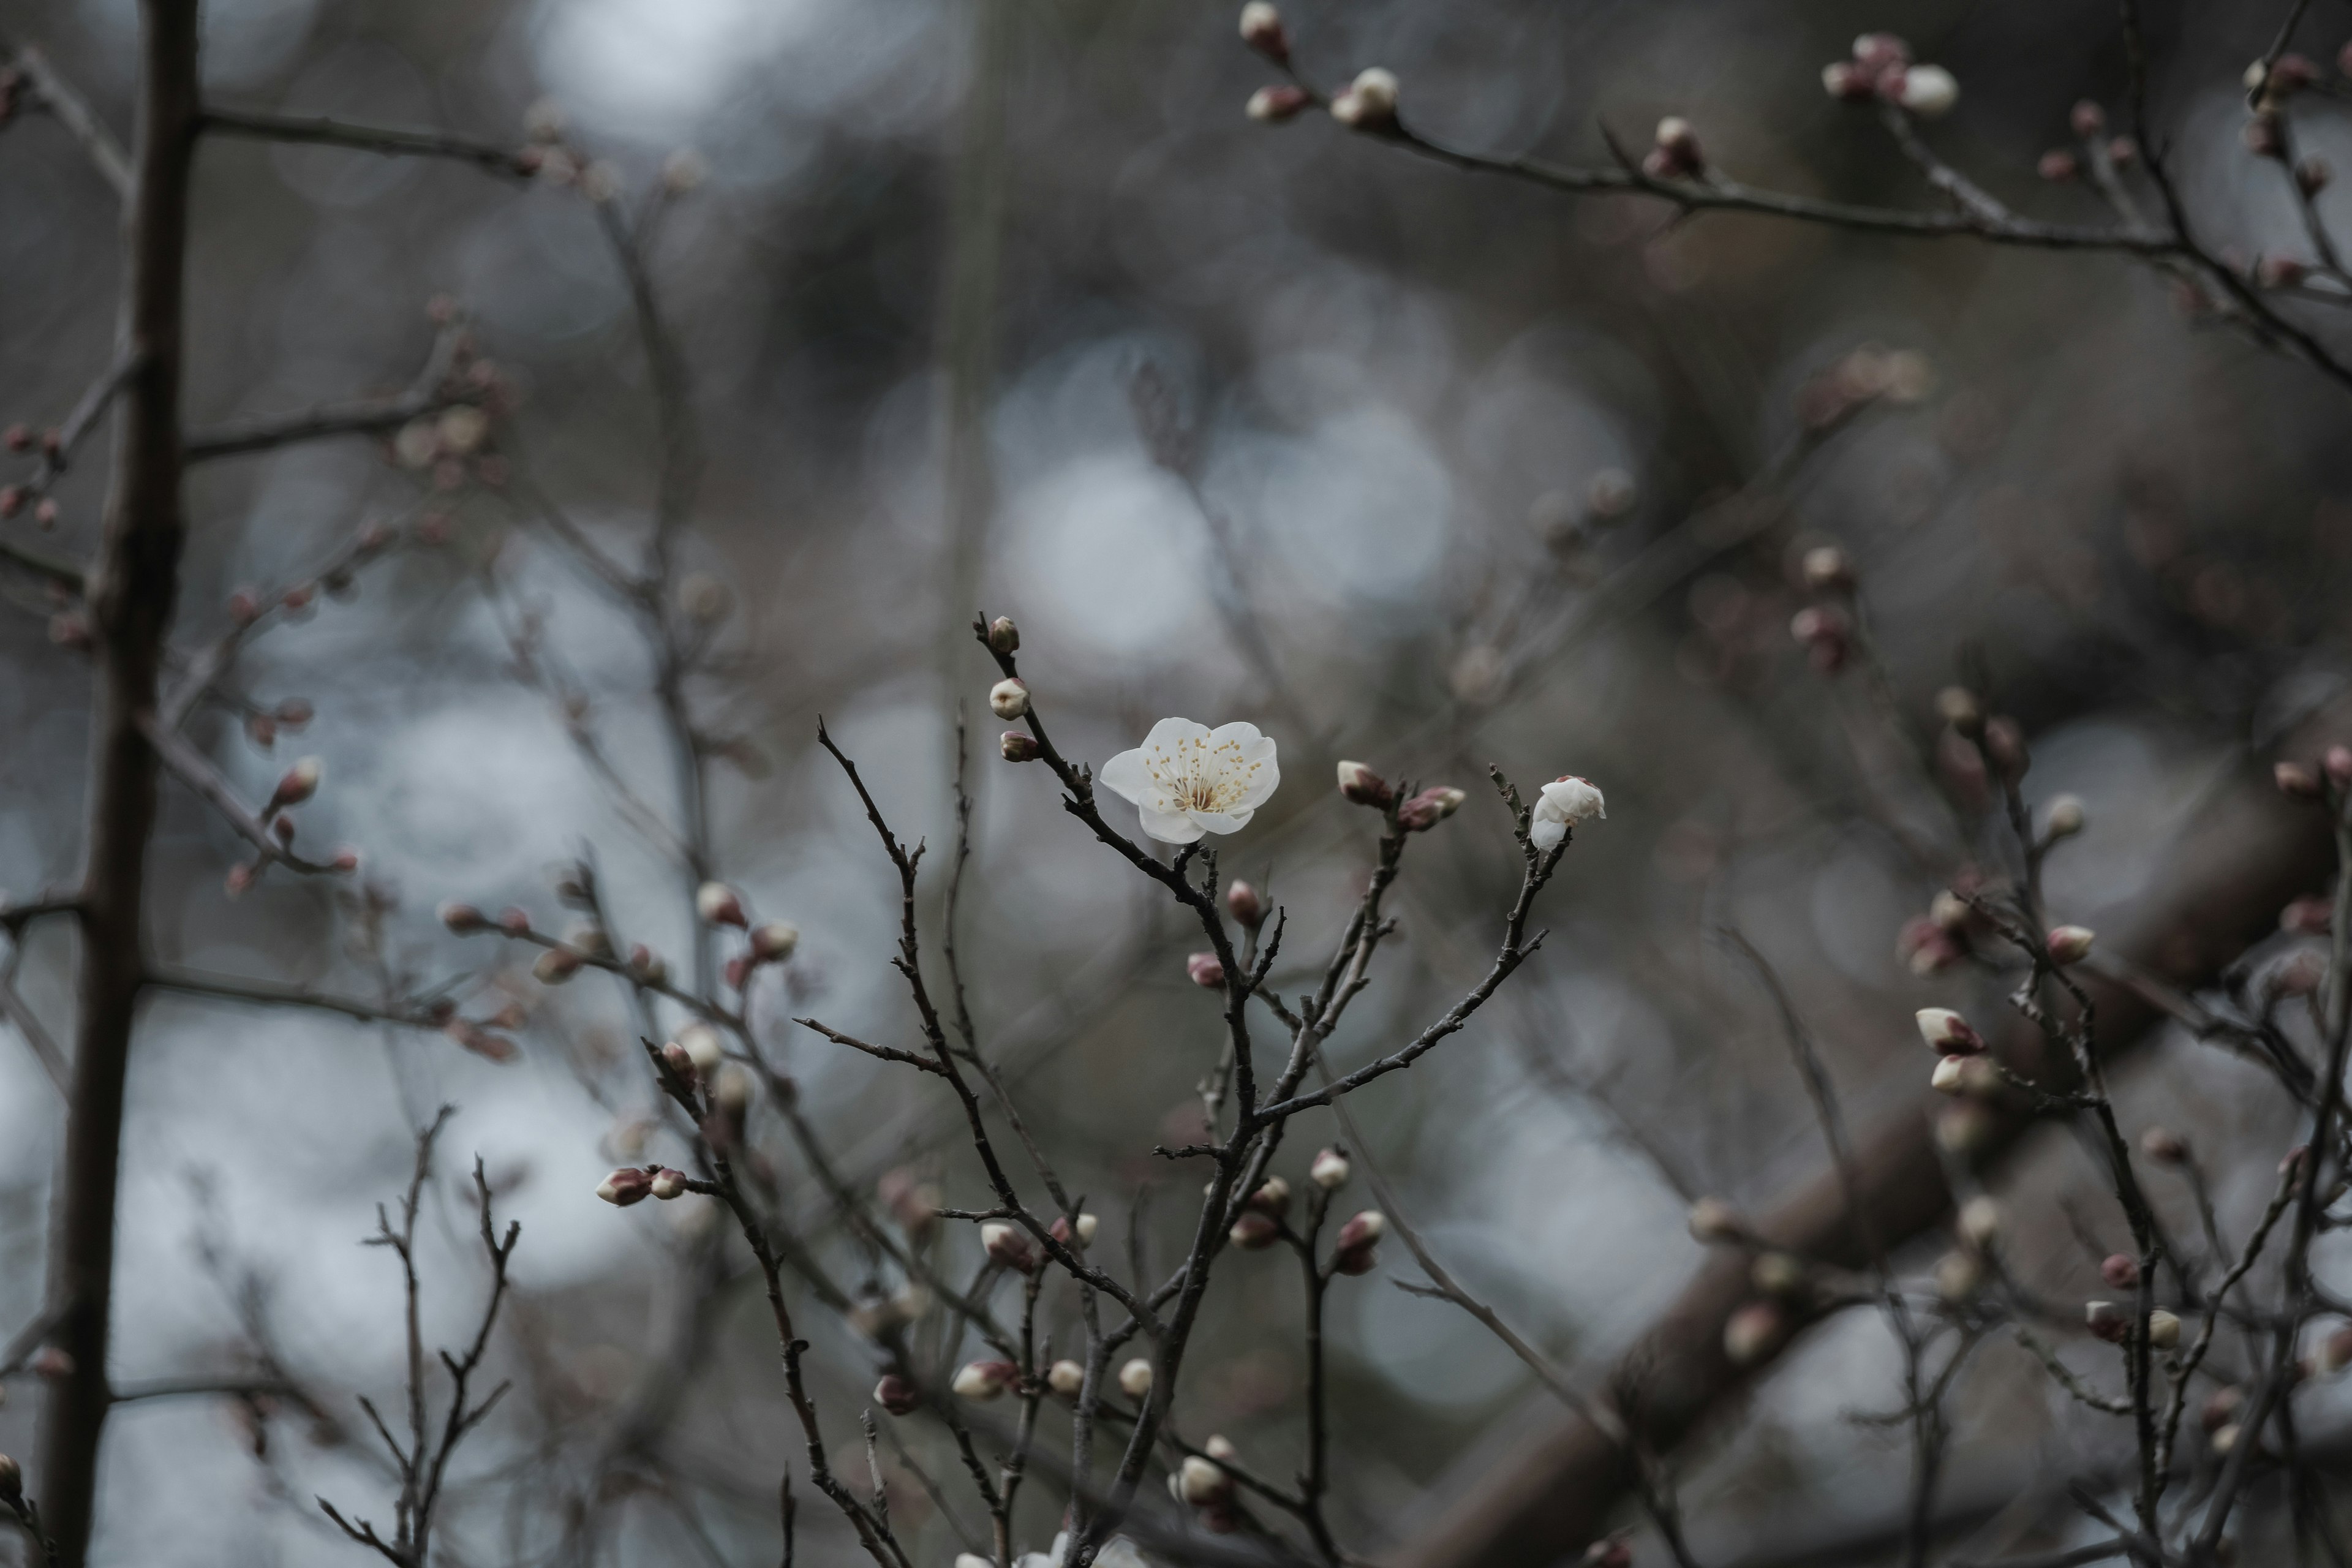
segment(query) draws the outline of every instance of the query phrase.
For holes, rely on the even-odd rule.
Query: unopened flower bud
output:
[[[2317,799],[2321,794],[2319,776],[2315,770],[2300,763],[2283,761],[2273,765],[2274,784],[2282,794],[2295,799]]]
[[[1938,1292],[1946,1300],[1956,1303],[1964,1301],[1973,1296],[1982,1284],[1985,1269],[1983,1259],[1978,1253],[1969,1250],[1956,1250],[1945,1255],[1936,1265],[1935,1277]]]
[[[1265,123],[1284,123],[1295,118],[1312,102],[1310,93],[1293,84],[1275,84],[1262,87],[1254,91],[1245,105],[1245,113],[1251,119]]]
[[[2096,101],[2086,100],[2076,102],[2070,112],[2070,125],[2075,135],[2085,140],[2095,137],[2102,132],[2105,124],[2104,110]]]
[[[1154,1379],[1153,1366],[1150,1360],[1139,1357],[1128,1361],[1119,1370],[1118,1380],[1120,1389],[1131,1399],[1141,1400],[1150,1392]]]
[[[1228,1473],[1212,1460],[1199,1456],[1188,1456],[1183,1461],[1179,1473],[1179,1489],[1182,1501],[1197,1507],[1203,1507],[1223,1500],[1231,1495],[1234,1484]]]
[[[680,1048],[697,1073],[707,1076],[716,1069],[723,1058],[723,1046],[719,1035],[707,1024],[696,1023],[680,1031],[675,1042]]]
[[[690,1086],[699,1078],[699,1069],[684,1046],[674,1039],[662,1045],[659,1053],[663,1065]]]
[[[1713,1197],[1702,1197],[1694,1203],[1689,1212],[1687,1223],[1689,1233],[1695,1240],[1708,1244],[1736,1242],[1745,1237],[1746,1230],[1736,1211],[1727,1203]]]
[[[1235,1247],[1244,1250],[1259,1250],[1271,1246],[1278,1239],[1280,1227],[1278,1222],[1269,1215],[1255,1211],[1244,1213],[1229,1230],[1229,1239]]]
[[[1957,1230],[1962,1238],[1979,1248],[1988,1247],[1998,1237],[2001,1226],[2001,1215],[1998,1204],[1989,1196],[1979,1194],[1962,1205],[1957,1217]]]
[[[1922,1038],[1930,1047],[1947,1055],[1970,1055],[1983,1050],[1986,1043],[1960,1014],[1949,1008],[1931,1007],[1916,1010],[1916,1023]]]
[[[2150,1312],[2147,1324],[2148,1341],[2153,1347],[2159,1350],[2169,1350],[2178,1347],[2180,1334],[2180,1320],[2174,1312],[2158,1308]]]
[[[987,645],[992,652],[1002,655],[1009,655],[1020,647],[1020,635],[1015,623],[1011,616],[999,616],[989,622],[986,634]]]
[[[2095,941],[2095,933],[2087,928],[2070,924],[2053,928],[2046,936],[2046,951],[2051,960],[2057,964],[2070,964],[2079,962],[2090,952]]]
[[[596,1194],[604,1201],[616,1206],[629,1206],[652,1194],[653,1173],[636,1167],[624,1167],[614,1170],[596,1189]]]
[[[1424,831],[1454,813],[1466,797],[1465,791],[1451,786],[1437,786],[1424,791],[1410,798],[1399,807],[1398,819],[1400,826],[1408,831]]]
[[[2212,1455],[2217,1458],[2227,1458],[2242,1434],[2242,1426],[2236,1423],[2228,1423],[2221,1426],[2211,1432],[2209,1442]],[[2228,1547],[2231,1543],[2226,1540],[2217,1542],[2216,1561],[2224,1561],[2226,1556],[2218,1548]]]
[[[981,1226],[981,1237],[985,1252],[992,1260],[1024,1275],[1033,1272],[1036,1265],[1036,1257],[1028,1236],[1015,1226],[1001,1222],[992,1222]]]
[[[1812,592],[1843,592],[1853,587],[1853,579],[1850,562],[1843,550],[1835,546],[1823,545],[1807,551],[1801,563],[1801,575],[1804,586]]]
[[[2294,176],[2299,192],[2306,198],[2315,197],[2332,183],[2332,167],[2326,159],[2315,154],[2301,159],[2295,166]]]
[[[1936,703],[1938,717],[1963,735],[1973,736],[1981,728],[1983,718],[1981,704],[1976,694],[1964,687],[1948,686],[1937,693]]]
[[[2159,1126],[2148,1128],[2141,1137],[2141,1152],[2149,1159],[2162,1164],[2176,1165],[2185,1163],[2190,1155],[2187,1142],[2168,1129]]]
[[[551,985],[564,984],[573,977],[583,966],[583,958],[577,953],[566,948],[551,948],[541,953],[532,966],[534,977],[541,984]]]
[[[1001,755],[1008,762],[1022,763],[1034,760],[1042,754],[1042,748],[1033,736],[1023,731],[1007,731],[1003,733],[1000,742]]]
[[[1769,1302],[1755,1301],[1745,1304],[1731,1314],[1725,1325],[1723,1342],[1727,1358],[1736,1366],[1748,1366],[1760,1360],[1778,1345],[1785,1331],[1786,1324],[1781,1310]]]
[[[665,1167],[656,1172],[649,1184],[649,1193],[656,1199],[666,1201],[675,1199],[689,1191],[688,1179],[685,1173],[675,1169]]]
[[[1292,1194],[1288,1183],[1280,1176],[1271,1176],[1246,1199],[1245,1208],[1279,1217],[1287,1211]]]
[[[1085,1379],[1085,1367],[1075,1360],[1063,1359],[1055,1362],[1049,1367],[1045,1382],[1054,1392],[1066,1397],[1075,1398],[1083,1389]]]
[[[707,924],[743,927],[748,923],[741,900],[733,889],[721,882],[710,881],[701,884],[695,896],[698,916]]]
[[[1997,715],[1985,721],[1983,745],[1986,755],[2003,778],[2012,784],[2024,776],[2030,766],[2030,756],[2021,728],[2014,720],[2003,715]]]
[[[2128,1337],[2132,1323],[2132,1313],[2118,1303],[2103,1300],[2093,1300],[2085,1303],[2084,1317],[2086,1327],[2095,1337],[2111,1343],[2121,1343]]]
[[[1019,1368],[1010,1362],[991,1360],[969,1363],[959,1370],[950,1384],[951,1391],[960,1397],[984,1402],[998,1398],[1019,1380]]]
[[[2083,830],[2085,821],[2085,809],[2080,798],[2071,794],[2064,794],[2053,798],[2048,808],[2046,822],[2046,836],[2053,841],[2078,834]]]
[[[1394,796],[1389,784],[1362,763],[1342,760],[1338,765],[1337,772],[1339,788],[1344,798],[1354,804],[1385,809]]]
[[[309,800],[316,794],[323,776],[323,763],[317,757],[307,757],[298,761],[281,778],[265,812],[301,804]]]
[[[1895,98],[1903,108],[1923,118],[1935,119],[1948,113],[1956,105],[1959,95],[1959,85],[1950,71],[1939,66],[1928,64],[1910,67],[1902,73],[1902,82]]]
[[[1225,975],[1223,964],[1215,953],[1203,952],[1192,954],[1187,958],[1186,968],[1188,976],[1193,984],[1203,988],[1213,989],[1223,986]]]
[[[1288,39],[1276,6],[1266,0],[1252,0],[1242,7],[1239,25],[1240,35],[1248,46],[1277,64],[1286,63],[1289,57]]]
[[[761,962],[781,962],[791,957],[800,939],[799,928],[788,921],[773,921],[762,924],[751,931],[750,944],[752,954]]]
[[[2112,1288],[2120,1290],[2135,1289],[2139,1283],[2141,1272],[2137,1261],[2127,1255],[2115,1254],[2105,1258],[2099,1267],[2102,1279]]]
[[[1383,68],[1372,67],[1360,72],[1349,88],[1331,100],[1330,110],[1334,120],[1361,131],[1383,131],[1394,127],[1401,84],[1395,75]]]
[[[1750,1268],[1751,1280],[1757,1289],[1770,1296],[1786,1298],[1802,1295],[1808,1289],[1809,1280],[1805,1267],[1801,1260],[1785,1252],[1767,1251],[1758,1255]]]
[[[1009,678],[996,683],[990,690],[988,700],[992,710],[998,718],[1008,721],[1023,718],[1029,710],[1029,691],[1025,682],[1016,678]]]
[[[1834,61],[1822,68],[1821,79],[1825,91],[1832,97],[1842,101],[1853,102],[1866,100],[1874,96],[1875,90],[1874,77],[1847,61]]]
[[[528,934],[532,929],[532,922],[528,912],[516,906],[509,906],[500,911],[497,921],[499,930],[509,935],[519,936]]]
[[[754,1091],[751,1074],[736,1062],[723,1062],[712,1078],[709,1094],[714,1104],[721,1113],[739,1121],[750,1105]]]
[[[872,1396],[875,1402],[893,1415],[903,1415],[912,1413],[920,1404],[917,1387],[908,1379],[896,1373],[884,1374],[875,1386]]]
[[[1346,1184],[1351,1174],[1350,1162],[1338,1149],[1327,1147],[1318,1152],[1309,1167],[1309,1179],[1319,1188],[1327,1192],[1334,1191]]]
[[[1966,1068],[1971,1058],[1956,1055],[1948,1055],[1940,1058],[1931,1075],[1931,1087],[1938,1092],[1948,1094],[1959,1094],[1962,1090]]]
[[[1262,924],[1266,912],[1263,900],[1257,889],[1250,883],[1237,879],[1229,885],[1225,895],[1226,908],[1233,919],[1245,929],[1254,931]]]
[[[452,901],[443,903],[437,910],[438,918],[446,930],[455,934],[470,934],[488,929],[489,921],[478,907],[464,902]]]
[[[1659,121],[1655,129],[1653,150],[1643,159],[1643,171],[1654,178],[1687,178],[1704,172],[1704,156],[1694,128],[1685,117],[1669,115]]]
[[[1074,1235],[1079,1245],[1084,1246],[1091,1243],[1098,1228],[1098,1217],[1091,1213],[1081,1213],[1077,1217],[1075,1232],[1066,1216],[1057,1217],[1049,1228],[1049,1233],[1053,1238],[1066,1247],[1072,1244]]]

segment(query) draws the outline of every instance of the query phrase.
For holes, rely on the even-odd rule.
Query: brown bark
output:
[[[51,1384],[45,1411],[37,1491],[62,1568],[79,1568],[87,1558],[101,1432],[110,1400],[107,1366],[121,1116],[131,1034],[142,980],[145,856],[156,808],[157,764],[139,721],[153,710],[182,542],[180,397],[184,276],[191,158],[198,110],[196,0],[141,0],[142,51],[131,202],[125,214],[125,288],[120,332],[133,365],[123,392],[108,505],[89,602],[95,647],[94,742],[80,916],[79,1016],[63,1161],[58,1181],[48,1285],[49,1342],[71,1359],[71,1370]]]
[[[2251,773],[2212,805],[2159,868],[2141,903],[2103,921],[2101,946],[2182,984],[2201,982],[2275,928],[2280,907],[2324,880],[2332,853],[2323,812],[2289,804]],[[1603,1531],[1632,1477],[1621,1450],[1584,1420],[1565,1414],[1487,1475],[1457,1491],[1455,1501],[1394,1556],[1397,1568],[1534,1568],[1567,1557]],[[1699,1430],[1712,1413],[1769,1364],[1735,1368],[1722,1350],[1726,1319],[1754,1294],[1746,1254],[1725,1249],[1702,1267],[1677,1300],[1618,1362],[1611,1386],[1640,1388],[1640,1425],[1651,1447],[1664,1454]],[[1952,1205],[1927,1116],[1913,1107],[1858,1138],[1854,1158],[1875,1231],[1891,1247],[1941,1223]],[[1760,1236],[1790,1250],[1853,1266],[1865,1263],[1846,1220],[1843,1192],[1834,1172],[1824,1172],[1754,1224]],[[2104,1055],[2110,1058],[2151,1037],[2162,1017],[2145,998],[2111,984],[2092,983]],[[2004,1046],[2024,1070],[2063,1077],[2040,1060],[2041,1037],[2021,1022]],[[2029,1125],[2022,1115],[2010,1120],[1979,1161],[1996,1160]],[[1909,1035],[1907,1019],[1888,1021]]]

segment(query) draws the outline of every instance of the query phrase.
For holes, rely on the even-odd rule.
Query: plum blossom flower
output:
[[[1247,722],[1234,722],[1213,729],[1182,718],[1167,718],[1156,723],[1141,746],[1116,755],[1104,765],[1098,777],[1104,786],[1138,805],[1142,831],[1154,839],[1173,844],[1195,843],[1206,833],[1230,834],[1245,826],[1279,784],[1276,742]]]
[[[1601,790],[1577,775],[1566,775],[1545,785],[1532,814],[1530,839],[1538,850],[1549,850],[1562,842],[1570,827],[1595,816],[1605,819],[1605,803]]]

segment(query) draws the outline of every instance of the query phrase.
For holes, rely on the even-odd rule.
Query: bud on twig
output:
[[[1375,1266],[1377,1244],[1385,1233],[1386,1222],[1384,1215],[1376,1210],[1366,1210],[1358,1214],[1346,1222],[1338,1236],[1333,1264],[1336,1272],[1352,1276],[1367,1273]]]
[[[1663,118],[1655,128],[1654,145],[1642,163],[1643,173],[1655,179],[1687,179],[1704,172],[1704,155],[1694,129],[1687,120],[1678,115]]]
[[[1734,1311],[1726,1322],[1723,1341],[1726,1356],[1735,1366],[1748,1366],[1760,1360],[1781,1340],[1787,1325],[1781,1310],[1768,1301],[1751,1301]]]
[[[2045,827],[2047,837],[2053,842],[2082,832],[2085,823],[2084,805],[2078,796],[2069,794],[2063,794],[2053,798],[2049,805]]]
[[[1237,879],[1228,886],[1226,896],[1226,907],[1233,919],[1245,929],[1255,931],[1262,924],[1265,914],[1264,902],[1257,889],[1250,883]]]
[[[2315,770],[2300,763],[2283,761],[2273,765],[2274,784],[2282,794],[2294,799],[2318,799],[2322,793],[2319,777]]]
[[[1702,1197],[1694,1203],[1689,1212],[1687,1223],[1689,1233],[1694,1239],[1705,1244],[1732,1243],[1743,1239],[1747,1233],[1736,1211],[1727,1203],[1713,1197]]]
[[[750,947],[753,957],[761,963],[781,962],[790,958],[800,939],[800,931],[789,921],[775,921],[763,923],[751,932]]]
[[[1075,1398],[1084,1388],[1085,1367],[1075,1360],[1063,1359],[1053,1363],[1046,1374],[1046,1383],[1054,1392],[1066,1397]]]
[[[1265,0],[1252,0],[1242,7],[1239,25],[1240,35],[1248,46],[1276,64],[1286,64],[1289,58],[1288,39],[1276,6]]]
[[[1363,763],[1341,760],[1337,770],[1339,788],[1344,798],[1354,804],[1385,809],[1393,799],[1393,793],[1388,784]]]
[[[2020,727],[2014,720],[2003,715],[1997,715],[1988,720],[1984,726],[1983,745],[1986,755],[2005,780],[2013,784],[2024,776],[2030,766],[2030,755]]]
[[[1293,119],[1312,102],[1309,92],[1295,85],[1276,84],[1258,88],[1245,103],[1245,112],[1249,118],[1265,123],[1284,123]]]
[[[749,921],[740,899],[734,889],[721,882],[710,881],[702,884],[696,893],[696,906],[698,916],[707,924],[745,927]]]
[[[2100,1267],[2101,1278],[2110,1288],[2119,1290],[2136,1289],[2141,1278],[2139,1265],[2130,1256],[2116,1254],[2105,1258]]]
[[[699,1069],[684,1046],[674,1040],[663,1044],[659,1053],[664,1066],[690,1087],[699,1079]]]
[[[1145,1398],[1151,1389],[1154,1379],[1153,1366],[1150,1360],[1139,1356],[1124,1363],[1118,1375],[1118,1385],[1129,1398],[1139,1401]]]
[[[1245,1202],[1244,1208],[1279,1217],[1286,1212],[1290,1203],[1291,1190],[1286,1181],[1278,1176],[1270,1176]]]
[[[1010,721],[1024,717],[1029,711],[1029,690],[1025,682],[1017,678],[1009,678],[996,683],[990,690],[988,700],[992,711],[1000,719]]]
[[[1024,1275],[1031,1274],[1036,1267],[1036,1256],[1028,1237],[1014,1226],[1001,1222],[982,1224],[980,1233],[983,1247],[990,1258]]]
[[[1328,1192],[1334,1191],[1346,1184],[1351,1174],[1350,1162],[1338,1149],[1327,1147],[1317,1153],[1310,1166],[1309,1178],[1318,1188]]]
[[[2171,1350],[2178,1346],[2180,1334],[2180,1320],[2174,1312],[2158,1308],[2150,1312],[2147,1326],[2149,1344],[2158,1350]]]
[[[1007,731],[1003,733],[1000,742],[1001,755],[1008,762],[1022,763],[1034,760],[1042,754],[1042,748],[1033,736],[1023,731]]]
[[[1225,975],[1222,963],[1214,952],[1196,952],[1188,957],[1186,966],[1188,976],[1193,984],[1203,988],[1213,989],[1223,986]]]
[[[989,622],[987,628],[987,644],[991,650],[1001,655],[1009,655],[1020,647],[1020,635],[1015,622],[1009,616],[1001,616]]]
[[[551,985],[564,984],[573,977],[583,966],[583,959],[577,952],[566,948],[551,948],[541,953],[533,964],[533,976],[541,984]]]
[[[2141,1150],[2147,1157],[2161,1164],[2175,1165],[2185,1163],[2189,1157],[2189,1144],[2177,1134],[2160,1126],[2149,1128],[2141,1137]]]
[[[1941,118],[1955,107],[1959,96],[1959,85],[1952,73],[1940,66],[1927,64],[1910,67],[1904,71],[1895,100],[1906,110],[1925,119]]]
[[[893,1415],[904,1415],[911,1413],[919,1406],[919,1394],[914,1384],[905,1377],[894,1373],[884,1374],[875,1386],[872,1396],[874,1401]]]
[[[264,814],[304,803],[315,795],[323,777],[323,763],[318,757],[307,757],[298,761],[280,779]]]
[[[1957,1229],[1962,1238],[1979,1249],[1989,1247],[1998,1237],[2001,1226],[2001,1215],[1998,1204],[1989,1196],[1979,1194],[1962,1205],[1958,1215]]]
[[[1014,1363],[999,1360],[971,1362],[958,1371],[950,1384],[951,1391],[960,1397],[983,1402],[994,1400],[1019,1381],[1019,1369]]]
[[[1330,101],[1330,114],[1341,123],[1361,132],[1383,132],[1394,130],[1401,85],[1395,74],[1375,66],[1360,71],[1349,87]]]
[[[1236,1247],[1243,1250],[1259,1250],[1271,1246],[1279,1237],[1279,1224],[1275,1218],[1264,1213],[1252,1211],[1244,1213],[1229,1230],[1229,1240]]]
[[[1930,1047],[1948,1055],[1967,1055],[1983,1051],[1986,1043],[1959,1013],[1948,1008],[1930,1007],[1916,1010],[1916,1022],[1922,1037]]]
[[[2093,1300],[2085,1303],[2084,1315],[2086,1327],[2094,1336],[2107,1342],[2120,1344],[2128,1338],[2132,1324],[2132,1314],[2125,1308],[2112,1301]]]
[[[1398,809],[1399,826],[1407,831],[1424,831],[1454,814],[1466,798],[1465,791],[1451,786],[1437,786],[1424,791],[1405,801]]]
[[[1197,1507],[1206,1507],[1223,1501],[1231,1496],[1234,1486],[1232,1479],[1223,1468],[1210,1459],[1198,1456],[1188,1456],[1182,1462],[1178,1476],[1178,1492],[1182,1501]]]
[[[490,922],[479,909],[467,903],[452,901],[442,903],[437,912],[440,921],[446,930],[455,934],[471,934],[488,929]]]
[[[1071,1245],[1074,1233],[1078,1244],[1082,1246],[1091,1244],[1098,1229],[1098,1217],[1091,1213],[1081,1213],[1077,1217],[1075,1234],[1066,1216],[1057,1217],[1049,1228],[1049,1234],[1057,1241],[1066,1247]]]
[[[1785,1252],[1767,1251],[1758,1255],[1750,1268],[1750,1279],[1757,1289],[1770,1296],[1787,1298],[1801,1297],[1808,1290],[1810,1283],[1805,1266],[1799,1259]]]
[[[650,1194],[655,1199],[666,1201],[675,1199],[689,1191],[688,1179],[684,1173],[665,1166],[655,1174],[649,1185]]]
[[[629,1206],[652,1194],[653,1173],[636,1167],[624,1167],[613,1171],[596,1189],[596,1194],[604,1201],[616,1206]]]
[[[1966,1068],[1971,1058],[1957,1055],[1946,1055],[1939,1059],[1931,1076],[1931,1087],[1939,1093],[1958,1094],[1962,1091]]]
[[[2047,934],[2045,946],[2049,957],[2053,963],[2063,965],[2078,963],[2091,952],[2095,941],[2095,933],[2086,927],[2070,924],[2054,927]]]

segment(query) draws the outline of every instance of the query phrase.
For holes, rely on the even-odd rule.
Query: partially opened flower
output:
[[[1213,730],[1186,719],[1168,718],[1157,722],[1141,746],[1110,758],[1098,774],[1102,785],[1139,805],[1141,829],[1150,837],[1171,844],[1193,843],[1206,833],[1230,834],[1245,826],[1279,784],[1276,742],[1247,722],[1228,723]]]
[[[1605,804],[1601,791],[1586,780],[1574,775],[1567,775],[1543,786],[1539,799],[1533,809],[1530,837],[1537,849],[1548,850],[1561,842],[1571,826],[1596,816],[1605,818]]]

